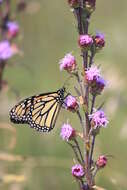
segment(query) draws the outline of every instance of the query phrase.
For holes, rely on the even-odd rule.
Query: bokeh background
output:
[[[31,129],[27,126],[14,125],[10,123],[8,114],[9,110],[19,99],[43,92],[58,90],[63,84],[67,77],[67,73],[59,71],[58,61],[68,52],[73,52],[77,59],[80,66],[81,64],[80,51],[77,45],[77,32],[75,20],[72,13],[69,8],[66,0],[61,1],[57,0],[52,1],[42,0],[29,0],[25,13],[19,15],[18,20],[21,26],[21,34],[17,40],[18,44],[22,51],[22,55],[11,59],[10,63],[14,63],[13,67],[8,65],[4,74],[4,78],[8,80],[9,86],[8,92],[4,91],[0,95],[0,176],[1,180],[0,187],[3,190],[46,190],[53,189],[57,190],[74,189],[79,189],[71,174],[71,167],[73,163],[73,158],[71,149],[61,140],[59,135],[60,131],[60,127],[68,118],[73,127],[79,129],[80,126],[75,114],[69,114],[62,110],[57,122],[55,129],[49,134],[40,134]],[[104,170],[100,171],[96,178],[97,185],[103,187],[108,190],[127,190],[127,138],[127,87],[127,52],[126,48],[127,40],[127,25],[126,23],[127,13],[126,9],[127,5],[127,0],[117,1],[112,0],[108,1],[102,0],[97,0],[97,7],[91,19],[90,33],[94,33],[100,31],[105,33],[106,45],[104,49],[97,55],[95,60],[97,65],[101,65],[102,72],[108,81],[107,87],[102,97],[98,97],[97,106],[101,101],[105,101],[105,110],[109,118],[110,122],[107,129],[102,129],[100,134],[97,138],[95,153],[95,158],[100,154],[106,154],[113,155],[113,158],[109,158],[108,166]],[[69,81],[70,89],[75,82]]]

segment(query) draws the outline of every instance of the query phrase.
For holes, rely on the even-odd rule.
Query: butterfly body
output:
[[[65,88],[62,88],[57,91],[33,96],[32,96],[20,102],[11,109],[10,114],[10,120],[14,123],[21,123],[21,124],[25,123],[31,125],[29,126],[36,129],[36,130],[44,132],[48,132],[54,128],[56,121],[58,115],[64,101],[64,98]]]

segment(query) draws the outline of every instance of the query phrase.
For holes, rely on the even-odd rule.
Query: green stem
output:
[[[74,141],[78,150],[80,157],[82,161],[83,164],[84,162],[84,161],[80,147],[77,140],[75,138]]]
[[[83,129],[84,134],[85,133],[84,128],[84,123],[81,115],[78,109],[77,112],[76,112],[80,121],[80,123]]]
[[[97,136],[93,135],[92,138],[92,142],[90,155],[90,160],[89,158],[90,162],[90,168],[92,164],[92,158],[94,149],[95,141],[95,137]]]
[[[80,159],[76,149],[77,149],[77,146],[74,145],[69,142],[68,143],[72,149],[74,153],[76,158],[81,165],[82,165],[82,160]]]

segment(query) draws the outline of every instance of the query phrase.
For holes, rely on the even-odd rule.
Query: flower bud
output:
[[[80,6],[79,1],[80,0],[68,0],[68,4],[71,6],[69,7],[76,8]]]
[[[96,3],[96,0],[85,0],[85,4],[87,4],[92,7],[95,7]]]
[[[88,184],[84,184],[82,188],[82,190],[90,190]]]
[[[26,3],[25,0],[19,0],[19,2],[17,4],[17,11],[24,11],[26,7]]]
[[[92,13],[95,9],[96,4],[96,0],[85,0],[85,7],[89,13]]]
[[[97,49],[98,50],[102,49],[105,45],[105,41],[104,34],[97,32],[99,33],[95,33],[97,34],[93,37],[95,46]]]
[[[75,177],[79,179],[83,177],[85,175],[84,168],[79,164],[77,164],[73,166],[72,169],[72,175]]]
[[[19,32],[19,26],[17,22],[13,21],[9,21],[9,23],[8,21],[6,25],[7,27],[7,35],[9,39],[14,38],[12,37],[16,37]]]
[[[96,165],[98,168],[102,168],[106,166],[107,165],[107,161],[108,161],[106,156],[102,155],[100,156],[99,157],[97,161],[96,160]]]

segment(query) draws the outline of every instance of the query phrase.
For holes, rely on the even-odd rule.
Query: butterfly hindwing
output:
[[[28,98],[20,102],[11,109],[10,114],[10,120],[15,123],[27,123],[27,116],[30,110],[31,103],[32,97]]]

